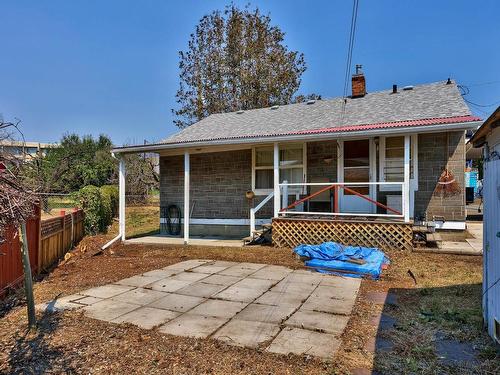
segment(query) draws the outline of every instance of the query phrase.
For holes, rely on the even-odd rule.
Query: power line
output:
[[[359,0],[353,0],[353,6],[352,10],[350,31],[349,38],[345,72],[344,83],[343,100],[341,118],[341,122],[343,125],[344,120],[348,89],[348,84],[351,74],[352,54],[353,50],[357,19]]]

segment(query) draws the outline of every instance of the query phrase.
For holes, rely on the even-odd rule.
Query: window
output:
[[[274,151],[273,146],[254,147],[253,168],[253,179],[254,183],[253,190],[258,194],[267,194],[272,191],[274,184]],[[280,183],[286,180],[289,183],[303,183],[305,176],[305,166],[304,159],[305,147],[301,144],[288,145],[280,146],[279,155]]]
[[[379,154],[380,166],[379,171],[380,177],[380,181],[385,182],[404,182],[404,136],[396,136],[394,137],[381,137],[379,144]],[[410,185],[415,186],[416,188],[417,157],[417,136],[410,136]],[[399,186],[382,185],[380,189],[383,190],[400,190]]]

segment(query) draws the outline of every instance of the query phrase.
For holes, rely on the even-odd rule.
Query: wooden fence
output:
[[[40,249],[38,260],[38,267],[41,271],[47,269],[55,263],[58,259],[62,258],[65,254],[70,249],[84,237],[84,216],[82,210],[78,210],[68,214],[61,214],[61,216],[41,221],[41,240]]]
[[[82,239],[84,235],[84,215],[82,210],[76,210],[67,214],[62,211],[60,216],[45,220],[40,220],[40,212],[37,207],[36,217],[27,221],[27,233],[31,267],[33,276],[47,269],[64,256],[66,252],[70,249]],[[23,272],[19,237],[17,228],[10,228],[6,231],[5,240],[0,246],[0,299],[8,289],[16,286],[23,281]]]

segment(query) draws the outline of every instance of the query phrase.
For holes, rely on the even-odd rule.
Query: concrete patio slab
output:
[[[156,326],[163,324],[175,318],[182,313],[177,312],[149,307],[141,307],[117,318],[111,321],[114,323],[130,323],[138,326],[145,329],[151,329]]]
[[[320,297],[310,296],[304,303],[299,310],[304,310],[324,312],[335,314],[344,315],[348,315],[351,313],[354,303],[354,299],[350,300],[341,300],[331,299]]]
[[[133,289],[135,288],[130,286],[120,285],[109,284],[103,286],[92,288],[79,293],[81,294],[93,297],[102,298],[104,299],[113,297]]]
[[[163,279],[153,283],[145,286],[146,289],[150,289],[152,290],[164,292],[174,292],[191,284],[193,282],[189,281],[176,280],[168,278],[167,279]]]
[[[137,287],[142,287],[164,278],[163,276],[151,276],[137,275],[132,277],[121,280],[117,282],[114,283],[118,285],[123,285]]]
[[[114,300],[110,299],[107,299],[94,304],[84,307],[83,309],[86,315],[93,318],[110,322],[122,315],[123,315],[132,311],[139,308],[138,305]]]
[[[141,288],[137,288],[121,294],[111,298],[116,301],[125,302],[133,304],[142,305],[146,305],[161,298],[166,296],[168,293],[146,289]]]
[[[252,303],[236,315],[234,319],[241,320],[253,321],[269,323],[279,324],[288,318],[295,311],[295,307],[288,305],[281,305],[277,306],[273,305],[267,305]]]
[[[224,318],[231,318],[247,306],[247,303],[234,301],[214,300],[210,299],[202,303],[191,310],[190,313],[195,314],[209,316]]]
[[[229,276],[225,275],[216,274],[214,275],[209,276],[203,280],[204,283],[220,285],[224,286],[228,286],[232,285],[241,280],[242,280],[242,277],[233,276]]]
[[[254,289],[246,287],[237,287],[233,285],[215,295],[214,298],[232,301],[247,302],[251,302],[257,298],[265,292],[261,289]]]
[[[218,274],[223,275],[241,277],[241,278],[246,277],[256,272],[258,270],[256,269],[242,267],[238,265],[236,265],[228,268],[224,270],[219,272]]]
[[[233,287],[242,288],[246,288],[255,289],[259,290],[266,291],[277,282],[273,280],[259,279],[252,278],[251,276],[250,276],[234,284]]]
[[[163,279],[174,275],[183,271],[182,269],[159,269],[155,270],[149,271],[143,274],[142,276],[151,277],[157,278],[157,280]]]
[[[168,334],[201,338],[212,337],[234,345],[265,349],[277,353],[308,354],[325,358],[332,358],[339,344],[338,340],[346,325],[353,306],[359,286],[359,280],[312,273],[306,270],[292,270],[284,267],[251,263],[239,263],[205,260],[190,260],[122,280],[117,283],[94,288],[39,305],[49,311],[59,311],[63,309],[82,309],[87,316],[115,323],[130,323],[145,329],[155,329]]]
[[[306,329],[314,331],[330,333],[336,335],[340,335],[343,331],[349,319],[349,317],[320,312],[304,310],[299,310],[292,315],[284,324],[288,326]]]
[[[280,329],[278,325],[269,323],[240,320],[230,320],[227,324],[214,334],[213,338],[226,342],[233,345],[255,348],[261,344],[272,339],[278,333]]]
[[[225,269],[230,267],[232,265],[224,266],[219,266],[212,264],[206,264],[208,265],[204,265],[191,269],[190,271],[198,273],[202,273],[211,275],[222,271]]]
[[[160,332],[173,335],[200,338],[205,338],[209,336],[225,323],[229,320],[226,318],[212,317],[187,313],[176,318],[159,328]]]
[[[355,299],[357,291],[350,288],[344,288],[340,287],[328,286],[319,285],[313,292],[310,296],[313,296],[331,299],[346,300]]]
[[[212,260],[201,260],[195,259],[197,260],[189,260],[173,264],[163,268],[165,270],[180,270],[184,271],[187,270],[203,265],[207,263],[212,262]]]
[[[263,268],[252,274],[252,278],[273,280],[279,281],[292,272],[292,270],[282,266],[276,266],[272,265],[270,266],[266,266]]]
[[[301,270],[295,270],[284,278],[284,282],[302,283],[318,285],[322,279],[322,275],[318,273],[314,273],[309,271]]]
[[[285,278],[276,285],[270,289],[271,291],[281,293],[289,293],[299,295],[306,297],[310,295],[317,286],[316,284],[304,283],[294,282],[290,282]]]
[[[168,294],[168,295],[148,305],[150,307],[158,308],[163,309],[180,312],[185,312],[202,303],[205,299],[200,297],[188,296],[177,294]]]
[[[189,295],[190,296],[203,297],[207,298],[212,296],[216,294],[226,288],[226,286],[213,284],[207,284],[203,282],[196,282],[176,291],[177,294]]]
[[[90,305],[94,304],[103,300],[102,298],[93,297],[87,296],[80,296],[84,298],[81,298],[74,301],[73,302],[83,305]]]
[[[174,237],[163,235],[153,235],[151,236],[147,236],[130,239],[125,240],[125,245],[132,244],[145,244],[168,245],[179,245],[184,246],[184,237]],[[219,238],[211,238],[190,236],[189,242],[188,246],[200,246],[233,247],[243,247],[243,241],[239,240],[234,240]]]
[[[255,300],[256,303],[270,305],[279,306],[277,305],[291,306],[297,308],[305,301],[307,297],[299,294],[285,293],[270,291],[268,291],[261,296]]]
[[[324,359],[331,359],[341,343],[333,335],[325,333],[316,332],[304,329],[286,327],[288,328],[283,329],[266,350],[273,353],[286,354],[292,353],[299,355],[307,354],[323,358]]]
[[[209,276],[208,275],[204,273],[191,272],[185,272],[185,271],[170,277],[169,279],[176,280],[186,281],[195,282],[205,278]]]
[[[86,305],[75,302],[81,299],[86,297],[83,295],[75,294],[77,295],[72,295],[59,298],[52,300],[46,303],[41,303],[36,305],[36,309],[45,312],[51,312],[51,313],[80,308]]]

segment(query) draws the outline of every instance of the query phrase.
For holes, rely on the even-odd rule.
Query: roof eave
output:
[[[353,138],[367,135],[368,132],[372,136],[378,136],[390,134],[402,134],[424,132],[437,132],[445,130],[461,130],[474,129],[481,125],[482,121],[470,121],[464,122],[430,125],[399,127],[392,127],[351,131],[320,132],[307,134],[295,134],[277,135],[231,138],[172,143],[163,143],[143,145],[119,147],[112,149],[112,153],[117,154],[152,152],[159,152],[163,150],[181,149],[212,146],[247,144],[256,144],[266,142],[305,141],[324,140],[344,138]]]

